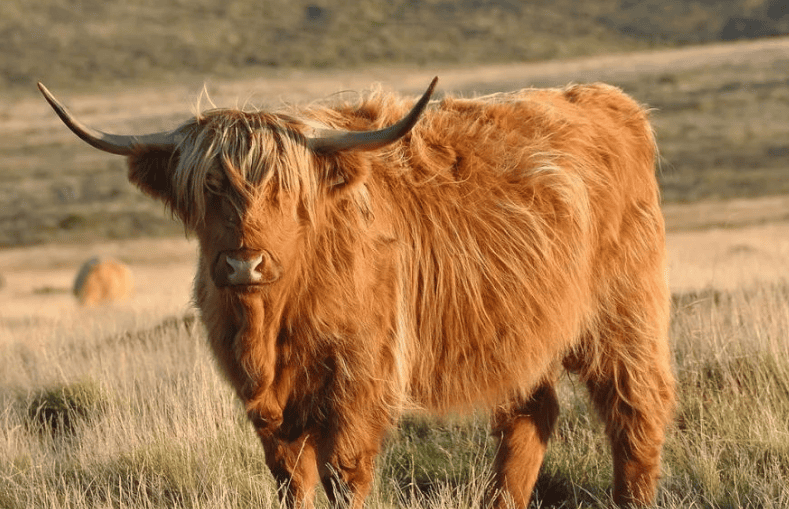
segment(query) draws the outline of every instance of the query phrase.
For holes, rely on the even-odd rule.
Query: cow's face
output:
[[[164,191],[164,199],[174,211],[198,237],[204,262],[216,287],[246,292],[270,289],[291,274],[301,252],[299,236],[307,219],[303,211],[303,202],[316,200],[307,190],[314,187],[317,158],[308,150],[298,125],[276,117],[225,110],[198,119],[187,129],[177,157],[165,172],[172,174]],[[132,157],[130,177],[134,172],[136,162]]]
[[[265,194],[257,200],[248,202],[228,194],[217,194],[209,192],[206,201],[205,217],[194,228],[200,243],[202,254],[209,267],[211,279],[217,287],[246,292],[271,288],[291,272],[299,256],[299,241],[300,223],[295,198],[286,194],[273,199]]]

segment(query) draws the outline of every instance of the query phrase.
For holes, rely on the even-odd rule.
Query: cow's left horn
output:
[[[55,112],[71,131],[84,141],[97,149],[114,154],[128,156],[141,149],[156,148],[167,150],[174,150],[179,140],[175,133],[170,131],[141,135],[117,135],[105,133],[86,126],[77,120],[49,91],[42,83],[38,82],[38,87]]]
[[[436,85],[438,77],[435,77],[426,91],[407,115],[398,122],[386,128],[374,131],[351,132],[341,131],[335,131],[323,136],[308,138],[307,142],[310,149],[318,153],[328,153],[346,150],[372,150],[383,147],[396,141],[409,132],[417,122],[428,103]]]

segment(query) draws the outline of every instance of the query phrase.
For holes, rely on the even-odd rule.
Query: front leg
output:
[[[348,421],[337,423],[327,437],[318,447],[318,462],[321,481],[332,507],[361,509],[372,488],[374,476],[375,459],[379,451],[383,436],[390,422],[387,411],[381,409],[377,414],[373,412],[365,418],[356,417]]]
[[[359,451],[350,455],[336,456],[330,461],[322,463],[323,467],[320,471],[321,481],[328,498],[332,507],[359,509],[363,507],[366,498],[371,490],[374,477],[374,460],[379,450],[373,450]]]
[[[287,508],[309,509],[313,507],[315,488],[318,478],[315,447],[317,436],[308,432],[304,432],[296,438],[291,440],[272,431],[270,427],[264,423],[261,427],[252,419],[265,451],[266,462],[278,486],[278,492],[281,504]]]

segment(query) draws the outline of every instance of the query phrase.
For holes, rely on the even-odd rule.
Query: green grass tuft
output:
[[[105,412],[108,405],[108,397],[106,392],[96,380],[87,379],[71,383],[49,387],[35,393],[27,406],[28,421],[31,427],[44,433],[59,434],[70,434],[80,421],[88,421],[99,418]]]

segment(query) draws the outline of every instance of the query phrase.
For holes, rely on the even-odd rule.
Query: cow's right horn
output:
[[[127,156],[142,150],[157,148],[167,150],[174,150],[179,141],[178,136],[172,131],[140,135],[117,135],[105,133],[86,126],[77,120],[49,91],[42,83],[38,82],[38,87],[55,112],[71,131],[84,141],[97,149],[114,154]]]

